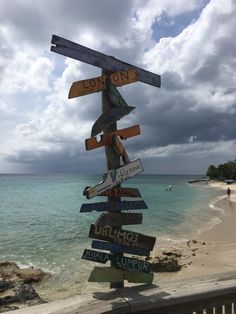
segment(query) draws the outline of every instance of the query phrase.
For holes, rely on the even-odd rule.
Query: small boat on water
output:
[[[203,178],[193,179],[189,180],[188,183],[199,183],[203,182],[204,183],[209,183],[207,182],[211,180],[207,177],[201,177]]]

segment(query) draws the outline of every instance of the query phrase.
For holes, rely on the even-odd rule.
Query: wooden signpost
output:
[[[97,119],[92,128],[91,134],[91,138],[95,136],[106,129],[114,123],[121,119],[123,117],[131,112],[136,107],[129,106],[125,106],[120,108],[119,107],[115,107],[111,108],[108,112],[104,113]]]
[[[98,148],[103,146],[112,144],[112,136],[114,135],[118,136],[122,139],[125,139],[136,136],[140,134],[140,129],[139,125],[134,125],[134,126],[127,128],[115,131],[110,133],[103,134],[99,137],[101,138],[98,142],[96,137],[92,137],[90,138],[85,140],[85,142],[86,150],[90,150]]]
[[[107,212],[109,213],[104,213],[99,216],[101,217],[98,217],[95,223],[96,226],[109,226],[126,225],[141,224],[143,216],[142,213],[133,213],[127,212],[129,213],[117,212]]]
[[[123,145],[117,136],[113,135],[112,139],[112,143],[113,147],[118,155],[121,156],[122,159],[124,164],[126,164],[130,163],[130,161],[127,153]]]
[[[93,223],[90,227],[89,236],[90,237],[92,238],[119,244],[137,248],[144,248],[149,250],[150,251],[153,249],[156,239],[155,237],[146,236],[146,235],[139,233],[122,229],[114,227],[108,226],[97,226]]]
[[[89,203],[85,203],[81,205],[80,212],[84,212],[101,211],[114,211],[129,210],[142,209],[146,209],[148,208],[144,200],[138,200],[136,201],[125,201],[105,202]]]
[[[103,268],[99,267],[94,267],[94,269],[90,275],[90,276],[88,280],[90,282],[123,282],[123,280],[126,280],[131,283],[144,283],[148,284],[152,283],[154,277],[153,273],[144,273],[132,271],[127,271],[119,269],[117,269],[113,267],[108,268],[108,267]]]
[[[143,171],[143,168],[140,159],[138,159],[133,161],[128,164],[123,166],[116,169],[113,169],[104,174],[104,179],[99,184],[92,187],[85,191],[86,197],[90,199],[112,188],[133,177],[139,174]]]
[[[120,140],[129,138],[140,134],[140,129],[138,125],[123,129],[117,131],[117,122],[135,108],[128,105],[116,87],[139,81],[160,88],[161,80],[160,76],[113,57],[88,48],[53,34],[51,51],[102,68],[101,76],[85,80],[81,80],[73,83],[69,92],[69,98],[72,98],[102,91],[102,113],[93,126],[91,132],[91,138],[85,140],[86,150],[92,150],[104,146],[107,164],[107,171],[99,184],[85,189],[84,194],[89,199],[98,196],[107,196],[107,202],[90,203],[81,205],[80,212],[101,211],[108,211],[101,215],[90,228],[89,237],[96,239],[92,241],[92,248],[109,251],[108,253],[85,249],[82,259],[103,263],[110,261],[111,267],[100,268],[95,266],[88,280],[92,282],[110,282],[110,288],[122,288],[124,279],[134,283],[151,283],[153,279],[149,263],[134,258],[123,256],[124,253],[144,256],[148,256],[153,249],[156,238],[132,231],[122,229],[122,225],[142,224],[142,214],[137,213],[121,212],[125,210],[142,209],[148,208],[144,200],[122,201],[121,197],[141,197],[138,189],[120,187],[121,183],[141,173],[143,169],[140,159],[130,161],[127,153]],[[95,137],[102,132],[99,140]],[[122,158],[124,165],[119,164]]]
[[[81,80],[73,83],[70,89],[68,99],[89,94],[105,90],[107,88],[106,85],[107,75],[103,75],[103,76],[93,78],[86,80]],[[118,86],[120,86],[135,82],[139,80],[137,72],[134,68],[129,70],[121,71],[122,72],[113,73],[110,75],[110,79],[113,85],[117,87]]]
[[[119,187],[115,187],[110,190],[108,190],[96,196],[102,196],[119,197],[130,197],[141,198],[141,195],[138,189],[137,188]],[[86,195],[86,191],[92,187],[88,186],[84,189],[83,195]]]
[[[113,84],[111,78],[110,80],[109,76],[106,82],[107,87],[107,91],[109,99],[114,106],[120,106],[118,107],[124,106],[128,106],[128,105],[122,96],[117,89]]]
[[[53,34],[51,42],[54,46],[51,46],[51,51],[81,61],[95,66],[112,73],[126,70],[131,69],[135,69],[138,74],[139,80],[144,83],[157,87],[161,87],[161,77],[158,75],[145,70],[115,58],[96,51],[76,43]]]
[[[92,243],[91,247],[97,249],[109,251],[111,251],[114,253],[125,253],[134,255],[145,256],[149,256],[150,254],[150,250],[143,248],[139,248],[127,246],[126,245],[116,244],[108,242],[96,240],[93,240]]]
[[[151,269],[150,270],[151,266],[147,261],[140,260],[138,259],[121,256],[105,253],[98,251],[85,249],[82,256],[82,259],[84,259],[96,262],[105,264],[108,261],[112,261],[114,265],[116,268],[125,270],[130,271],[134,271],[146,273],[149,273]]]

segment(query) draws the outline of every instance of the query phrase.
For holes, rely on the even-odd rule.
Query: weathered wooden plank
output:
[[[125,100],[119,92],[115,86],[116,85],[113,85],[112,81],[109,77],[106,82],[108,96],[109,98],[111,103],[115,106],[128,106],[128,105]]]
[[[108,190],[133,177],[141,173],[143,170],[142,164],[140,159],[136,159],[136,160],[130,162],[130,163],[116,169],[109,170],[108,172],[103,175],[104,179],[99,184],[92,187],[85,191],[87,199],[88,198],[92,198]]]
[[[102,75],[104,76],[95,77],[90,79],[82,80],[73,83],[70,89],[68,98],[70,99],[76,97],[85,95],[101,91],[106,90],[107,86],[106,85],[107,75]],[[111,81],[114,87],[116,87],[124,85],[131,83],[136,82],[139,80],[137,72],[135,69],[128,69],[130,70],[120,71],[122,72],[111,73],[110,78]]]
[[[142,213],[126,213],[116,212],[112,213],[108,212],[110,213],[104,213],[99,217],[97,219],[95,223],[96,226],[104,226],[108,225],[110,226],[114,226],[131,225],[142,224],[142,220],[143,216]]]
[[[137,188],[119,187],[115,187],[98,195],[96,196],[106,196],[123,197],[133,197],[137,198],[142,197],[140,192]],[[83,192],[83,195],[86,195],[86,191],[91,188],[91,186],[86,186]]]
[[[105,113],[102,114],[95,122],[92,127],[91,136],[92,137],[93,137],[100,133],[110,126],[111,125],[119,120],[123,117],[128,114],[133,110],[136,108],[131,106],[126,106],[124,107],[114,107]]]
[[[93,250],[85,249],[83,253],[82,258],[83,259],[95,262],[106,264],[107,261],[112,261],[113,265],[114,266],[119,269],[122,269],[128,271],[133,271],[146,273],[150,273],[151,267],[150,263],[146,261],[141,260],[133,258],[122,256],[110,254],[98,251]]]
[[[131,272],[114,268],[113,267],[107,268],[109,267],[100,268],[102,267],[94,267],[93,271],[92,271],[88,280],[90,282],[123,282],[121,281],[126,280],[132,283],[152,283],[154,275],[151,273]]]
[[[137,248],[143,248],[147,249],[151,251],[153,249],[156,239],[155,237],[148,236],[143,234],[114,227],[108,226],[97,226],[93,224],[90,226],[89,237],[96,239],[107,241],[111,241],[110,242]]]
[[[80,210],[80,212],[105,211],[110,211],[112,212],[124,210],[146,209],[148,208],[147,205],[144,200],[136,200],[134,201],[120,201],[106,202],[86,203],[82,204]]]
[[[140,129],[139,125],[135,125],[124,129],[122,129],[109,133],[104,134],[100,136],[100,140],[98,141],[96,137],[93,137],[85,140],[85,142],[86,150],[90,150],[101,147],[106,145],[110,145],[112,142],[112,136],[114,135],[118,136],[122,139],[125,139],[139,135],[140,135]]]
[[[135,255],[145,256],[149,256],[150,254],[150,250],[146,249],[140,248],[131,247],[123,245],[111,243],[97,240],[93,240],[92,243],[92,248],[104,250],[108,251],[112,251],[114,253],[125,253]]]
[[[56,46],[51,46],[51,51],[89,64],[99,67],[103,69],[111,72],[115,72],[122,71],[134,68],[137,72],[139,77],[139,80],[143,82],[153,86],[160,87],[161,83],[161,77],[158,75],[145,70],[117,59],[111,56],[109,56],[73,42],[58,36],[54,35],[52,37],[51,43]]]
[[[123,145],[120,141],[118,137],[114,135],[112,137],[112,145],[114,149],[117,153],[122,159],[124,164],[126,164],[130,163],[130,161],[127,153]]]

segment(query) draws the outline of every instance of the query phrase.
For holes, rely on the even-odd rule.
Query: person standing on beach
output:
[[[229,187],[227,190],[227,196],[230,197],[230,196],[231,191]]]

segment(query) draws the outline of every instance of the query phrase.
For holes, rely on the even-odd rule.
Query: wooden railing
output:
[[[203,278],[195,278],[178,281],[163,282],[158,285],[142,285],[134,287],[112,290],[108,292],[95,292],[91,295],[84,297],[77,296],[69,299],[52,302],[45,304],[24,309],[8,312],[14,314],[86,314],[112,313],[121,314],[131,313],[142,314],[232,314],[236,314],[236,271],[213,275]]]

